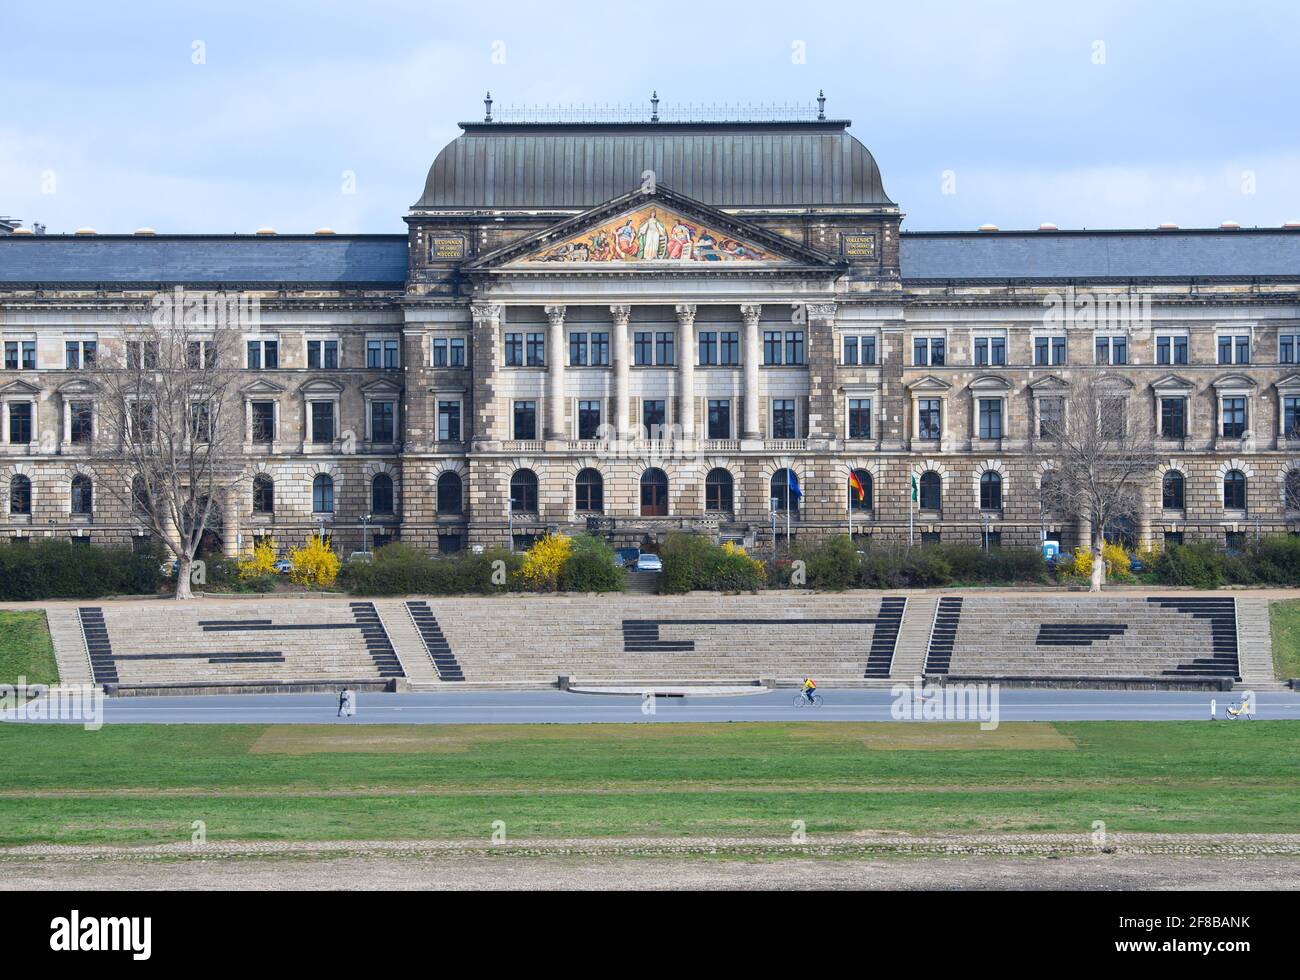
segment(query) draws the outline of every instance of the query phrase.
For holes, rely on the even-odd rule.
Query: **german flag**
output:
[[[849,484],[850,489],[856,492],[859,502],[864,501],[865,497],[865,490],[855,471],[850,471]]]

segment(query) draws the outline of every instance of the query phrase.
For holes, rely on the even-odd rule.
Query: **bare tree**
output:
[[[1142,510],[1144,490],[1150,475],[1159,461],[1149,429],[1129,417],[1126,382],[1114,375],[1091,375],[1069,391],[1061,425],[1055,426],[1052,453],[1052,477],[1042,482],[1043,507],[1055,514],[1087,521],[1090,527],[1089,547],[1093,557],[1090,591],[1100,591],[1104,577],[1103,547],[1107,530],[1138,518]]]
[[[98,387],[98,428],[94,455],[97,483],[161,541],[177,562],[175,599],[190,599],[193,566],[205,532],[218,521],[225,498],[242,483],[242,409],[238,393],[241,323],[248,309],[235,294],[176,292],[155,295],[150,307],[125,325],[119,345],[101,354],[91,376]]]

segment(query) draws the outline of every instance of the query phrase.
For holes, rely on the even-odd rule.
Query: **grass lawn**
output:
[[[1270,614],[1275,677],[1281,680],[1300,677],[1300,599],[1273,602],[1270,606]]]
[[[58,676],[53,647],[44,612],[40,611],[25,612],[0,611],[0,684],[14,684],[19,677],[25,677],[28,683],[52,684],[57,682]]]
[[[93,842],[137,844],[189,841],[192,821],[205,821],[209,839],[486,839],[499,819],[511,838],[634,835],[788,836],[792,820],[804,820],[809,832],[1090,832],[1093,820],[1105,820],[1110,830],[1186,832],[1300,832],[1300,724],[1278,720],[1247,723],[1008,723],[990,734],[966,724],[844,723],[437,726],[108,726],[95,733],[71,726],[0,726],[0,844]]]

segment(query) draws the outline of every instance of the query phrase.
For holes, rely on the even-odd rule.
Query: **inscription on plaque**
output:
[[[431,261],[462,260],[465,256],[466,243],[463,237],[438,237],[430,239],[429,248],[429,257]]]
[[[876,256],[876,236],[872,234],[842,234],[843,252],[848,257],[868,258]]]

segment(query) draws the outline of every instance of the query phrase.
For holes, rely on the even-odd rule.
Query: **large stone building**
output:
[[[327,523],[346,551],[360,544],[364,514],[370,533],[442,552],[589,525],[628,541],[686,527],[763,544],[773,530],[802,537],[851,530],[874,541],[981,540],[1030,546],[1046,535],[1072,545],[1079,529],[1042,515],[1038,485],[1052,457],[1051,423],[1080,380],[1100,370],[1120,375],[1133,424],[1153,428],[1165,462],[1151,475],[1144,516],[1123,532],[1144,541],[1213,539],[1293,529],[1300,476],[1300,227],[1178,230],[905,232],[873,157],[840,120],[759,123],[470,123],[436,158],[402,235],[132,235],[4,236],[0,241],[1,536],[70,535],[107,544],[139,536],[142,529],[105,494],[84,494],[94,480],[94,393],[80,372],[87,351],[119,344],[131,310],[160,289],[232,290],[259,296],[261,314],[244,371],[246,485],[223,505],[221,537],[229,553],[272,531],[283,544]]]

